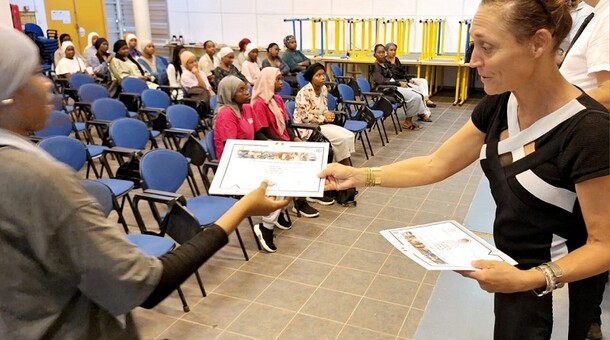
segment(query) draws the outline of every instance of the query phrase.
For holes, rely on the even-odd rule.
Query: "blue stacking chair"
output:
[[[347,84],[353,77],[348,76],[344,76],[342,69],[337,65],[335,64],[331,64],[331,69],[333,73],[333,77],[336,83],[339,84],[344,83],[342,84]]]
[[[282,90],[277,93],[279,95],[285,100],[294,100],[294,96],[292,96],[292,89],[290,85],[287,81],[283,80],[282,83]]]
[[[368,126],[369,130],[376,126],[383,146],[385,146],[385,144],[381,129],[382,127],[386,138],[389,142],[383,121],[384,117],[384,112],[380,110],[374,110],[369,108],[365,101],[357,101],[353,89],[349,85],[343,84],[338,84],[338,90],[341,97],[341,102],[345,111],[350,119],[356,119],[360,113],[360,112],[368,110],[373,115],[374,119]]]
[[[124,225],[126,234],[126,239],[135,246],[143,253],[148,256],[160,257],[167,253],[175,248],[175,242],[161,235],[141,234],[130,234],[125,223]],[[91,197],[95,199],[100,206],[104,215],[108,217],[113,210],[117,210],[118,204],[110,188],[104,184],[97,181],[87,180],[83,180],[82,184]],[[177,290],[182,302],[184,311],[189,312],[190,310],[180,286]],[[205,292],[201,284],[202,291],[205,297]],[[122,218],[122,214],[119,211],[119,218]],[[199,276],[198,279],[201,283]]]
[[[68,115],[61,111],[52,111],[48,119],[47,125],[44,129],[34,132],[30,137],[30,139],[37,142],[45,138],[56,136],[69,136],[71,132],[75,132],[74,123]],[[94,160],[100,157],[103,149],[95,145],[86,145],[87,151],[87,169],[86,176],[89,177],[90,170],[92,169],[96,178],[100,178],[101,174],[94,165]]]
[[[215,96],[210,97],[210,107],[213,113],[216,109],[216,105],[217,106],[218,99],[217,95],[213,95]]]
[[[179,150],[181,149],[181,140],[191,135],[199,139],[198,131],[203,131],[201,124],[200,118],[196,110],[190,106],[182,104],[171,105],[167,110],[167,117],[169,128],[164,130],[163,135],[163,141],[165,146],[172,149]]]
[[[138,78],[131,77],[127,77],[122,80],[121,85],[121,91],[119,95],[118,99],[123,102],[130,112],[134,113],[133,117],[135,117],[135,114],[138,110],[141,106],[141,96],[144,91],[148,89],[148,85],[145,81]]]
[[[59,161],[69,166],[75,171],[79,171],[83,166],[88,157],[86,147],[81,141],[65,136],[54,136],[42,140],[38,145],[42,149]],[[119,179],[102,178],[97,180],[109,187],[116,198],[122,201],[119,207],[119,212],[123,210],[125,200],[132,204],[131,200],[128,194],[134,187],[133,182]]]
[[[299,72],[296,76],[297,82],[299,89],[305,86],[309,83],[304,77],[303,73],[301,72]]]
[[[176,151],[161,149],[157,149],[149,152],[142,157],[140,164],[140,169],[144,191],[146,192],[175,198],[176,192],[189,176],[189,162],[183,155]],[[238,201],[233,198],[217,196],[197,196],[186,200],[185,205],[188,210],[195,216],[200,226],[204,227],[213,224],[228,210]],[[237,229],[236,234],[238,238],[242,251],[246,260],[250,259],[249,258],[241,237]],[[134,201],[134,212],[139,223],[143,223],[137,207],[137,202]],[[162,223],[157,210],[151,204],[151,208],[160,225]]]
[[[398,134],[399,130],[402,131],[401,124],[400,125],[397,111],[399,107],[398,103],[392,103],[390,99],[384,96],[382,92],[372,92],[370,84],[366,79],[362,77],[358,77],[356,81],[360,89],[361,99],[366,102],[369,107],[373,110],[377,109],[384,112],[384,119],[390,117],[392,121],[396,134]],[[369,97],[372,99],[369,103]]]
[[[373,153],[371,146],[366,129],[367,129],[367,123],[363,121],[350,119],[345,121],[343,127],[355,134],[356,138],[361,140],[366,159],[369,159],[368,155],[364,141],[363,134],[367,141],[372,154]],[[329,94],[327,98],[328,102],[328,108],[333,111],[337,110],[337,98],[330,94]]]

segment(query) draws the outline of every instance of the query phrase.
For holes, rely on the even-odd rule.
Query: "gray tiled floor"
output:
[[[235,236],[230,236],[230,244],[221,250],[200,269],[208,296],[204,299],[193,276],[182,286],[191,310],[184,314],[178,295],[174,293],[153,310],[136,309],[134,313],[143,338],[152,339],[412,339],[439,273],[426,271],[393,249],[378,233],[382,229],[449,219],[463,221],[482,173],[476,163],[443,183],[408,189],[360,188],[357,207],[315,206],[321,210],[320,218],[308,219],[293,217],[293,229],[286,231],[275,230],[278,253],[270,254],[258,251],[249,226],[245,223],[239,226],[251,259],[245,262]],[[367,162],[358,143],[353,161],[356,166],[374,166],[425,154],[432,151],[468,120],[476,99],[471,99],[462,107],[451,106],[452,97],[434,96],[439,107],[432,109],[434,123],[422,123],[426,127],[420,131],[404,131],[396,135],[389,121],[387,125],[390,143],[382,148],[377,132],[369,133],[376,154]]]

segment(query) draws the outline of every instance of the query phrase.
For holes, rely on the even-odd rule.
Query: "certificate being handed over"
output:
[[[317,177],[318,173],[326,167],[329,151],[329,143],[296,142],[237,140],[227,140],[218,168],[211,185],[210,194],[233,195],[244,195],[257,188],[263,180],[268,180],[271,184],[267,190],[267,195],[291,197],[322,197],[324,190],[324,180]]]

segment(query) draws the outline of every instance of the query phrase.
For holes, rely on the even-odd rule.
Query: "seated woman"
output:
[[[209,97],[216,95],[203,71],[198,68],[198,64],[196,56],[192,52],[188,51],[183,51],[180,55],[181,64],[182,68],[181,85],[187,92],[191,89],[195,87],[201,88],[203,90],[208,92],[208,95],[203,97],[206,98],[206,102],[209,102]]]
[[[277,43],[272,43],[268,45],[267,50],[266,58],[262,62],[262,68],[270,67],[274,67],[279,69],[283,77],[292,87],[297,87],[298,83],[295,76],[291,73],[290,67],[279,57],[280,50]]]
[[[238,52],[236,58],[235,56],[234,64],[238,70],[242,71],[242,68],[243,62],[247,60],[246,46],[251,43],[250,39],[246,38],[243,38],[238,44],[239,51]]]
[[[111,75],[109,65],[113,57],[108,51],[109,46],[107,41],[104,37],[99,37],[94,44],[96,50],[96,54],[89,58],[88,62],[92,68],[95,75],[98,80],[103,83],[107,83],[111,81]]]
[[[125,35],[125,41],[127,42],[129,50],[129,54],[132,58],[136,59],[140,57],[141,57],[142,53],[137,49],[138,45],[137,37],[133,34],[130,33]]]
[[[242,74],[245,76],[249,83],[255,84],[260,75],[260,67],[258,64],[258,48],[253,44],[248,44],[245,49],[245,53],[246,59],[243,63],[241,69]]]
[[[311,65],[311,61],[300,51],[296,49],[297,45],[295,36],[289,35],[284,38],[284,43],[286,50],[282,56],[282,58],[289,67],[292,72],[300,72],[305,71],[307,67]]]
[[[64,33],[59,36],[59,45],[58,49],[54,52],[54,64],[56,67],[59,63],[59,62],[64,56],[61,46],[65,41],[69,41],[71,42],[72,40],[70,35],[66,33]],[[77,56],[82,57],[79,52],[76,49],[75,54]]]
[[[257,139],[285,141],[301,141],[293,132],[289,127],[289,118],[283,101],[281,96],[274,94],[282,90],[283,83],[283,79],[279,70],[275,68],[267,68],[262,70],[260,77],[253,89],[253,98],[251,102],[255,114],[254,127]],[[310,206],[305,198],[299,198],[294,201],[295,207],[304,217],[315,217],[319,215],[319,211]],[[262,230],[261,234],[264,238],[273,234],[273,224],[263,219],[262,226],[268,230]],[[310,200],[323,204],[328,205],[335,203],[333,199],[325,197],[326,198],[310,198]]]
[[[83,57],[84,55],[84,60],[88,62],[89,60],[90,59],[94,57],[97,52],[97,50],[95,47],[95,43],[99,37],[99,34],[95,32],[90,32],[88,35],[88,44],[84,50]]]
[[[114,80],[121,81],[125,78],[130,77],[138,78],[147,82],[147,86],[152,89],[156,89],[158,85],[154,83],[155,78],[138,63],[129,53],[129,48],[127,42],[124,40],[118,40],[114,45],[113,49],[115,53],[115,57],[110,61],[110,70]]]
[[[180,55],[187,50],[183,45],[177,45],[174,49],[172,55],[172,59],[167,68],[166,72],[169,86],[176,88],[181,88],[181,77],[183,72],[181,64]],[[176,99],[182,99],[184,94],[182,90],[178,90]]]
[[[414,115],[416,115],[429,119],[431,114],[424,101],[423,95],[408,87],[408,83],[404,81],[398,81],[393,78],[391,70],[386,61],[385,47],[381,43],[374,46],[375,59],[376,58],[373,71],[373,77],[376,85],[391,85],[396,86],[397,91],[401,94],[407,103],[405,115],[406,117],[402,127],[409,130],[418,130],[422,128],[411,120]]]
[[[219,82],[214,79],[213,70],[220,64],[219,58],[216,53],[216,47],[214,42],[210,40],[203,43],[205,53],[201,57],[199,61],[199,67],[204,73],[208,78],[209,82],[215,86]]]
[[[404,67],[396,56],[397,46],[395,43],[389,43],[385,45],[386,56],[386,60],[392,73],[394,79],[407,82],[409,87],[414,89],[423,95],[427,106],[432,108],[436,107],[436,104],[430,100],[428,95],[429,91],[428,81],[423,78],[409,78]],[[430,121],[429,118],[426,120],[421,118],[420,116],[420,120]]]
[[[155,47],[151,40],[143,40],[141,44],[142,52],[142,56],[137,60],[152,76],[156,78],[159,85],[168,85],[167,77],[166,72],[168,64],[167,59],[155,54]]]
[[[71,41],[65,41],[61,46],[64,56],[57,65],[55,69],[56,74],[60,77],[67,78],[69,79],[72,74],[79,73],[84,73],[93,76],[93,73],[91,69],[86,67],[86,64],[80,56],[76,56],[76,51],[74,46]]]
[[[216,112],[216,117],[214,127],[214,141],[217,159],[221,159],[225,144],[228,139],[234,139],[255,140],[254,120],[255,120],[253,109],[250,105],[250,96],[247,85],[240,79],[234,76],[227,76],[218,84],[218,102]],[[268,252],[275,252],[277,249],[273,242],[273,230],[274,226],[283,229],[289,229],[291,226],[284,218],[279,208],[263,218],[263,223],[256,225],[254,229],[262,247]],[[277,197],[280,201],[284,198]]]
[[[217,85],[223,78],[227,76],[232,75],[240,79],[245,83],[251,85],[245,76],[233,65],[234,55],[233,50],[229,47],[223,47],[219,52],[220,62],[218,66],[213,70],[214,80]]]
[[[304,76],[310,83],[303,87],[298,93],[295,99],[296,104],[294,118],[294,123],[306,123],[319,124],[322,133],[331,143],[333,150],[335,161],[347,165],[351,164],[350,155],[355,151],[354,138],[354,134],[350,131],[340,126],[332,124],[335,118],[335,114],[328,110],[328,103],[327,98],[328,92],[324,84],[326,80],[326,76],[323,64],[316,63],[307,68]]]

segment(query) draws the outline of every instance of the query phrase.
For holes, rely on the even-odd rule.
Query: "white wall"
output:
[[[471,18],[475,12],[480,0],[306,0],[172,0],[167,2],[170,28],[170,34],[183,35],[186,42],[201,42],[210,39],[220,43],[236,46],[240,39],[247,37],[260,46],[265,46],[271,42],[275,42],[281,45],[284,37],[292,32],[292,24],[282,20],[286,18],[326,17],[331,18],[344,17],[367,18],[376,17],[393,18],[436,19],[447,18],[447,32],[445,42],[446,52],[454,52],[457,48],[459,20]],[[411,50],[417,52],[421,51],[421,24],[417,23],[412,27]],[[311,22],[303,22],[303,49],[311,49]],[[329,32],[329,47],[334,48],[334,23]],[[319,48],[320,31],[318,25],[318,39],[315,47]],[[360,42],[358,37],[358,47]]]

